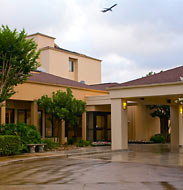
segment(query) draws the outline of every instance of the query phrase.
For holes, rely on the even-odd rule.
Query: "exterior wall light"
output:
[[[122,105],[123,103],[123,109],[126,110],[127,108],[127,103],[124,99]]]
[[[182,114],[183,113],[183,109],[181,104],[179,107],[179,113]]]

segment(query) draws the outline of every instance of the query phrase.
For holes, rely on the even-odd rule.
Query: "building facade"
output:
[[[97,84],[101,83],[101,60],[87,56],[86,55],[75,52],[61,48],[57,45],[54,43],[55,38],[43,34],[37,33],[35,34],[29,35],[28,38],[32,38],[37,44],[38,45],[38,49],[41,50],[39,60],[41,65],[40,69],[47,73],[51,74],[72,80],[80,82],[87,84]]]
[[[6,101],[4,106],[0,108],[0,123],[22,123],[22,122],[36,126],[43,138],[48,137],[57,137],[57,126],[55,126],[50,114],[49,116],[42,108],[38,106],[36,100],[45,95],[51,96],[54,91],[61,90],[66,91],[67,87],[71,88],[72,91],[75,98],[85,101],[87,106],[86,107],[87,112],[82,115],[80,119],[80,123],[78,127],[77,136],[85,140],[96,141],[112,141],[113,149],[126,149],[128,140],[148,141],[155,134],[160,133],[160,123],[158,118],[151,118],[149,109],[145,106],[149,104],[145,100],[146,95],[140,96],[139,94],[138,98],[133,98],[138,91],[137,87],[132,86],[137,83],[129,83],[130,89],[136,88],[136,93],[134,90],[129,98],[126,94],[127,92],[125,84],[111,83],[101,84],[101,60],[97,59],[78,53],[63,49],[54,43],[55,38],[43,34],[37,33],[27,37],[29,38],[33,38],[41,51],[39,59],[41,64],[41,71],[31,73],[32,76],[23,84],[19,85],[15,88],[16,93],[11,98]],[[72,127],[62,123],[62,141],[65,142],[74,135]],[[141,80],[148,81],[151,76]],[[126,103],[126,109],[123,109],[123,103]],[[148,92],[148,93],[152,91],[152,87]]]

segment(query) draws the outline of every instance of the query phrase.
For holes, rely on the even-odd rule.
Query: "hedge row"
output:
[[[11,155],[18,154],[20,149],[21,141],[19,136],[7,135],[0,135],[0,156],[6,156]]]
[[[20,153],[21,152],[29,152],[29,148],[28,150],[27,144],[36,144],[41,143],[41,137],[35,126],[29,125],[22,123],[18,123],[20,124],[9,124],[1,125],[0,128],[0,135],[11,135],[20,137],[21,141]]]

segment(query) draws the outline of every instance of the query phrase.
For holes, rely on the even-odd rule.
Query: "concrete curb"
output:
[[[115,152],[125,152],[130,150],[105,150],[103,151],[91,151],[85,152],[69,153],[56,153],[52,155],[48,155],[40,156],[39,157],[35,156],[28,158],[23,158],[17,159],[1,162],[0,161],[0,166],[4,166],[9,165],[15,163],[30,161],[42,160],[43,159],[55,158],[59,157],[60,158],[68,158],[77,156],[81,156],[98,154],[110,153]]]

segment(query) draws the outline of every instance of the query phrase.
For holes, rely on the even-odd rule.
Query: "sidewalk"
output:
[[[45,159],[54,158],[62,158],[85,155],[90,155],[95,154],[92,156],[97,157],[103,153],[124,152],[124,154],[107,154],[104,156],[109,156],[108,160],[112,160],[130,162],[132,161],[136,162],[149,163],[155,163],[157,159],[157,164],[162,164],[162,163],[166,164],[177,165],[182,165],[183,167],[183,148],[179,148],[179,151],[174,152],[171,151],[170,146],[169,144],[130,144],[128,150],[119,150],[113,151],[110,146],[98,147],[85,147],[68,150],[60,150],[41,153],[28,153],[14,156],[0,157],[0,166],[6,165],[18,162],[23,162],[25,161]],[[163,159],[158,159],[161,158]],[[158,162],[160,161],[161,163]]]
[[[16,162],[31,160],[36,160],[46,158],[61,157],[59,158],[66,157],[76,156],[83,155],[95,154],[111,152],[112,151],[110,146],[105,146],[103,147],[84,147],[71,150],[59,151],[53,151],[41,153],[27,153],[19,155],[3,157],[0,157],[0,166],[5,165],[7,165]]]

